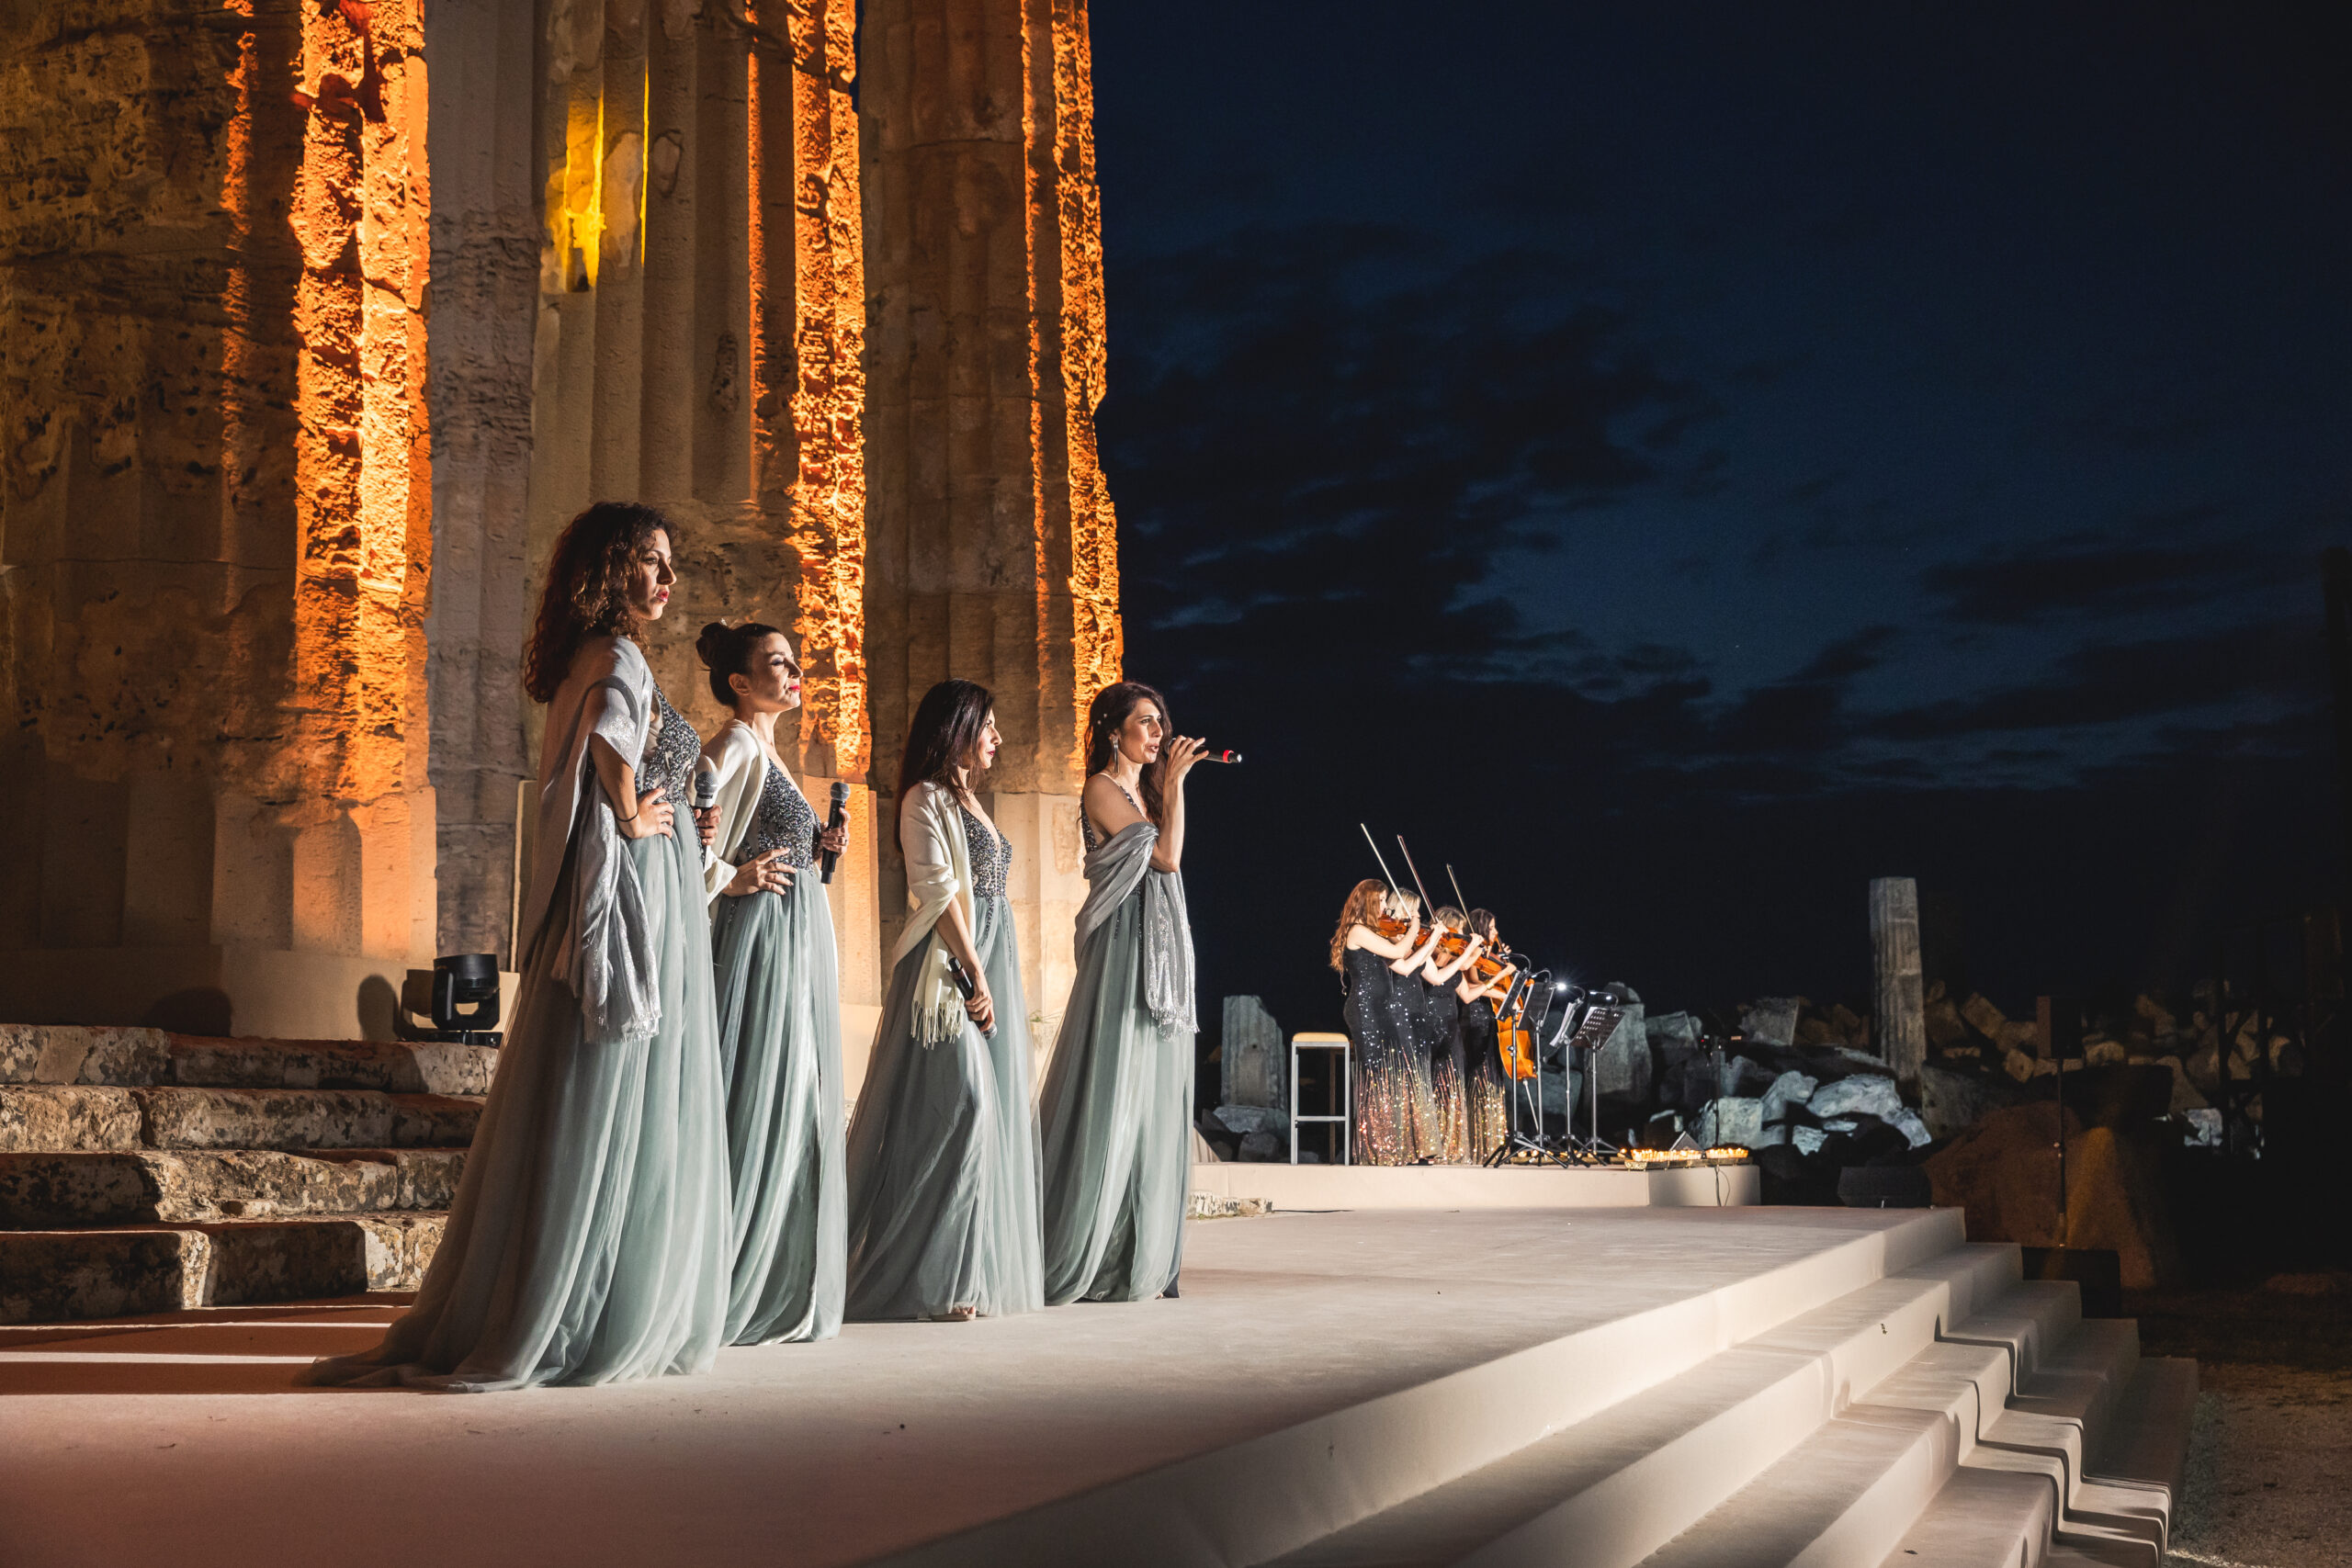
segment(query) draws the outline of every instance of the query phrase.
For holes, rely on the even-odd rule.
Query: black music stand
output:
[[[1570,1151],[1586,1163],[1603,1164],[1622,1151],[1600,1138],[1598,1129],[1598,1057],[1623,1022],[1623,1009],[1611,1000],[1609,1004],[1588,1002],[1580,1018],[1572,1008],[1554,1043],[1572,1071],[1574,1052],[1585,1052],[1584,1078],[1589,1107],[1589,1136],[1579,1140],[1573,1132],[1573,1099],[1568,1104],[1567,1140]]]
[[[1533,1052],[1535,1071],[1529,1077],[1511,1080],[1509,1105],[1510,1130],[1504,1142],[1482,1163],[1488,1168],[1500,1168],[1521,1154],[1572,1168],[1574,1163],[1554,1147],[1544,1132],[1541,1088],[1543,1053],[1540,1047]],[[1506,994],[1502,1007],[1498,1009],[1498,1022],[1518,1009],[1522,1024],[1532,1032],[1540,1029],[1549,1009],[1549,971],[1532,970],[1521,960],[1521,977]],[[1531,1025],[1525,1022],[1524,1015],[1542,986],[1543,1009]],[[1532,1134],[1521,1132],[1520,1110],[1522,1098],[1527,1101]]]

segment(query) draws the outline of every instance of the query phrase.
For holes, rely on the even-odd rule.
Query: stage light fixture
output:
[[[404,1040],[497,1045],[502,1042],[496,1031],[501,1010],[500,973],[495,953],[440,955],[431,970],[409,970],[405,976],[396,1032]],[[430,1020],[430,1028],[411,1022],[412,1016]]]

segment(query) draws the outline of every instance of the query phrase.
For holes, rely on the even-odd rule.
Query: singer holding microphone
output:
[[[910,904],[849,1138],[848,1317],[860,1321],[907,1319],[958,1321],[1037,1310],[1043,1303],[1039,1269],[1037,1156],[1031,1101],[1031,1040],[1008,889],[1011,848],[983,807],[977,787],[1000,746],[989,692],[968,681],[938,682],[919,703],[900,760],[896,818]]]
[[[829,862],[847,845],[839,810],[847,786],[836,784],[836,825],[826,829],[776,752],[776,720],[801,705],[802,671],[788,636],[770,625],[706,625],[696,645],[713,695],[735,716],[702,747],[695,804],[716,807],[716,836],[703,875],[709,899],[719,1049],[726,1087],[729,1163],[732,1191],[728,1342],[738,1345],[829,1338],[840,1331],[844,1294],[845,1190],[837,945],[828,899],[813,868],[821,850]]]
[[[1184,779],[1205,752],[1200,739],[1170,735],[1166,701],[1148,685],[1120,682],[1095,695],[1088,717],[1088,770],[1080,813],[1090,892],[1075,923],[1077,974],[1040,1101],[1045,1165],[1044,1270],[1046,1302],[1147,1300],[1177,1292],[1191,1155],[1195,1020],[1193,951],[1180,868],[1185,834]]]

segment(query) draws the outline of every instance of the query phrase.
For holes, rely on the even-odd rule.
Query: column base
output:
[[[406,968],[430,966],[432,955],[393,959],[235,947],[193,946],[141,948],[28,949],[0,953],[0,1021],[11,1022],[142,1025],[190,1033],[302,1039],[390,1039],[401,983]]]

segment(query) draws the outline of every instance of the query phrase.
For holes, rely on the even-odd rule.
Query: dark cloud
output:
[[[1151,351],[1122,359],[1101,419],[1108,464],[1148,498],[1123,508],[1152,547],[1128,555],[1130,606],[1195,668],[1383,642],[1404,659],[1435,658],[1464,677],[1544,669],[1568,679],[1558,656],[1585,645],[1526,628],[1521,606],[1481,588],[1505,550],[1549,550],[1561,543],[1564,518],[1655,478],[1658,456],[1644,448],[1664,421],[1703,417],[1704,397],[1655,369],[1615,314],[1577,299],[1566,260],[1532,250],[1454,262],[1419,235],[1381,226],[1316,225],[1250,231],[1128,267],[1118,280],[1126,310],[1155,322]]]
[[[1999,550],[1965,561],[1939,563],[1921,572],[1921,584],[1956,622],[2015,626],[2060,615],[2114,615],[2213,603],[2247,587],[2278,582],[2288,577],[2290,564],[2275,547],[2238,539],[2174,544],[2162,542],[2161,535],[2211,521],[2215,511],[2200,508],[2143,525],[2141,533],[2160,536],[2154,542],[2104,536],[2076,536],[2031,551]]]
[[[2065,653],[2041,681],[2002,685],[1984,692],[1879,716],[1864,727],[1865,733],[1889,740],[1920,740],[2116,724],[2269,698],[2308,703],[2317,689],[2322,656],[2315,626],[2260,620],[2211,631],[2123,643],[2098,643]]]

